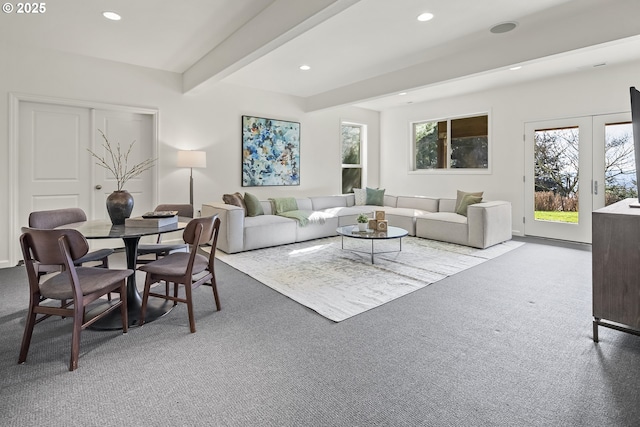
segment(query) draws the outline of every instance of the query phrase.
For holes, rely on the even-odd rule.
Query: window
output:
[[[363,176],[363,168],[364,146],[366,142],[366,126],[359,124],[344,122],[341,125],[341,137],[342,191],[343,194],[353,192],[353,188],[362,188]]]
[[[488,169],[489,158],[488,115],[461,118],[418,122],[412,124],[412,135],[415,155],[414,162],[414,170],[444,169]]]

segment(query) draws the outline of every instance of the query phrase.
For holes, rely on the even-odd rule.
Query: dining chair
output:
[[[29,307],[18,363],[25,363],[35,325],[53,315],[73,318],[71,349],[71,356],[69,366],[71,372],[78,367],[80,338],[81,330],[120,307],[123,333],[127,332],[128,326],[126,280],[135,271],[128,269],[113,269],[76,266],[78,260],[87,254],[89,247],[86,239],[78,230],[60,229],[51,230],[41,229],[28,229],[20,236],[20,241],[28,278],[30,293]],[[90,320],[85,319],[86,306],[110,292],[120,293],[120,298],[117,302],[108,304],[108,307]],[[50,275],[38,274],[37,265],[57,266],[58,270]],[[46,305],[47,300],[61,300],[61,307]]]
[[[84,211],[79,208],[65,208],[61,209],[38,211],[31,212],[28,220],[29,228],[42,229],[52,229],[69,224],[86,221],[87,217]],[[84,256],[74,262],[76,266],[80,266],[88,262],[99,262],[99,266],[105,268],[109,268],[108,257],[114,253],[114,249],[106,248],[89,252]],[[51,268],[44,266],[39,266],[42,275],[51,272]]]
[[[188,251],[188,245],[184,243],[162,243],[162,235],[158,235],[156,243],[144,244],[139,244],[137,253],[138,255],[137,264],[145,264],[158,259],[173,252],[181,251],[185,252]],[[159,204],[154,210],[154,212],[171,211],[177,211],[178,217],[193,218],[193,206],[190,204]],[[153,255],[153,258],[139,258],[146,255]]]
[[[192,290],[203,284],[207,283],[211,285],[217,310],[221,309],[217,288],[214,266],[215,254],[220,226],[220,219],[216,216],[192,219],[187,225],[183,233],[184,242],[191,246],[190,252],[175,252],[150,263],[141,266],[137,269],[146,272],[146,277],[142,301],[140,320],[140,325],[144,324],[148,300],[150,296],[172,301],[175,306],[179,302],[187,304],[190,329],[191,333],[196,332],[193,308]],[[173,283],[173,295],[151,292],[151,285],[163,281],[167,284]],[[210,252],[207,257],[199,253],[200,247],[211,242]],[[177,296],[180,285],[185,286],[185,298]]]

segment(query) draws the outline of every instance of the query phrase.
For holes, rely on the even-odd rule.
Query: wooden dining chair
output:
[[[54,229],[69,224],[86,221],[87,217],[84,211],[79,208],[65,208],[61,209],[49,210],[31,212],[28,220],[29,228],[42,229]],[[109,267],[108,257],[114,253],[114,249],[106,248],[88,252],[86,255],[75,261],[75,265],[80,266],[89,262],[99,262],[99,266],[105,268]],[[49,272],[47,267],[41,266],[42,274]]]
[[[71,353],[69,371],[75,370],[78,365],[80,338],[81,331],[96,321],[114,310],[120,308],[123,333],[128,331],[126,280],[135,271],[128,269],[117,270],[105,268],[83,267],[76,266],[78,260],[87,254],[89,247],[86,238],[77,230],[59,229],[54,230],[28,229],[20,236],[20,241],[28,278],[30,293],[30,302],[18,363],[25,363],[35,325],[52,315],[73,318]],[[85,309],[90,303],[111,292],[120,293],[120,300],[108,305],[106,309],[88,321],[85,318]],[[37,271],[37,265],[57,266],[57,272],[43,276]],[[55,307],[45,304],[47,300],[58,300],[62,302],[60,307]]]
[[[162,243],[162,235],[158,235],[156,243],[144,244],[139,244],[137,253],[138,255],[137,264],[145,264],[158,259],[171,253],[180,251],[184,252],[188,251],[188,245],[184,243]],[[193,218],[193,206],[190,204],[159,204],[154,210],[154,212],[171,211],[177,211],[178,217]],[[152,258],[140,258],[146,255],[152,255]]]
[[[63,208],[59,209],[37,211],[31,212],[28,218],[29,228],[44,229],[54,229],[69,224],[87,221],[86,213],[81,208]],[[75,266],[81,266],[87,263],[98,262],[95,266],[105,268],[109,267],[108,257],[114,253],[114,250],[110,248],[104,248],[89,252],[86,255],[75,261]],[[36,264],[36,268],[39,275],[46,274],[56,270],[58,266],[49,266]],[[107,299],[111,302],[111,296],[109,292]],[[64,305],[66,302],[62,300],[61,304]]]
[[[205,283],[209,283],[212,288],[217,310],[221,309],[217,288],[214,266],[215,254],[220,226],[220,220],[217,216],[193,219],[187,225],[183,233],[184,242],[191,246],[190,252],[175,252],[157,260],[141,266],[137,269],[146,272],[146,276],[140,318],[140,325],[144,324],[148,300],[150,296],[172,301],[176,306],[178,302],[187,304],[190,328],[191,334],[196,332],[193,308],[192,290]],[[163,281],[167,284],[173,283],[174,287],[173,295],[151,292],[151,285]],[[198,253],[198,248],[211,242],[210,252],[208,257]],[[177,296],[180,285],[184,286],[185,292],[185,298]]]

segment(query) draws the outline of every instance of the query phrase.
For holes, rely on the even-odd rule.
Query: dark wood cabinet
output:
[[[640,208],[631,207],[631,204],[637,203],[638,199],[627,199],[593,212],[592,217],[592,270],[593,304],[593,340],[598,342],[598,327],[602,326],[633,334],[640,335]]]

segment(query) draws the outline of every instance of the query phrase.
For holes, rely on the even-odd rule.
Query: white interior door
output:
[[[19,125],[18,172],[19,187],[18,198],[18,218],[21,226],[27,226],[29,213],[33,211],[73,207],[79,207],[88,212],[92,212],[91,197],[90,167],[85,148],[89,148],[90,122],[90,111],[85,108],[28,102],[21,102],[19,110]]]
[[[153,142],[153,119],[151,115],[126,112],[95,110],[95,124],[92,136],[93,144],[92,151],[100,156],[107,155],[104,146],[105,141],[99,131],[103,132],[114,149],[118,144],[125,153],[133,143],[126,167],[130,168],[146,159],[155,159],[155,146]],[[126,182],[123,189],[128,191],[134,198],[134,208],[131,216],[139,216],[153,209],[157,165]],[[116,181],[111,173],[104,168],[94,165],[93,170],[93,207],[94,217],[108,219],[108,214],[106,210],[106,199],[117,187]]]
[[[524,234],[535,236],[587,243],[591,243],[592,181],[592,117],[587,117],[576,118],[527,123],[525,125],[525,219]]]

